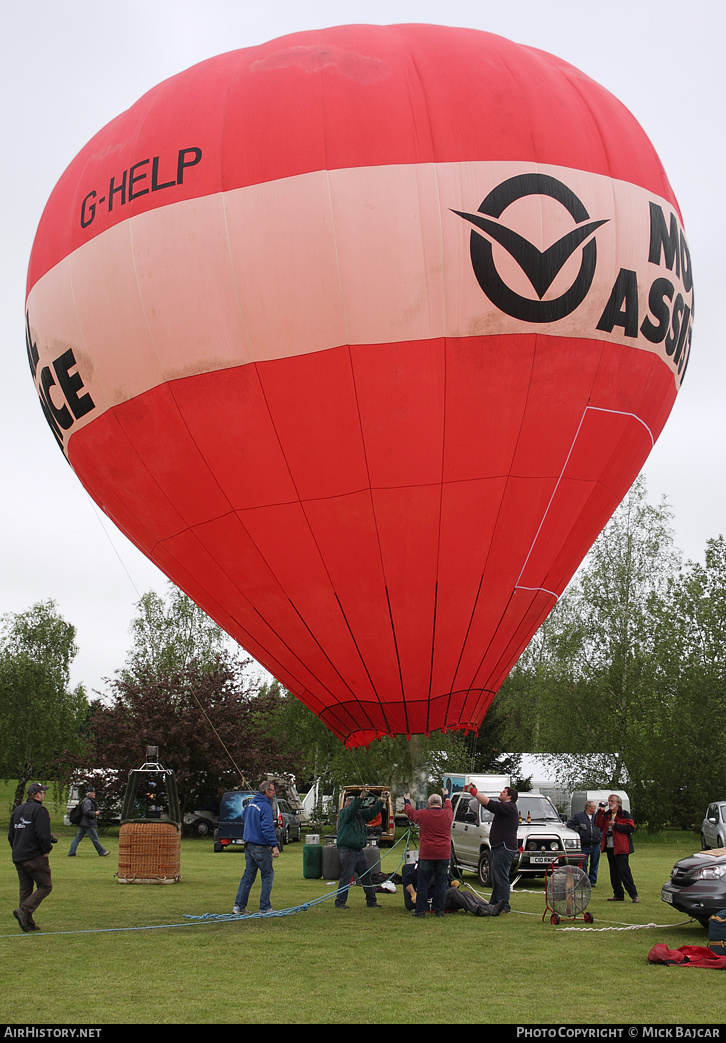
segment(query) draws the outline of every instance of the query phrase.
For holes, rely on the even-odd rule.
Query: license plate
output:
[[[661,892],[661,899],[667,903],[672,904],[673,900],[671,893],[664,889]]]
[[[234,839],[230,842],[234,845],[240,845],[244,844],[244,840],[240,839]]]
[[[552,862],[552,861],[559,856],[553,855],[548,856],[538,856],[530,857],[530,864],[543,864]]]

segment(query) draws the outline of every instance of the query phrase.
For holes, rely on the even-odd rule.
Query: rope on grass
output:
[[[272,910],[265,912],[250,913],[242,915],[231,913],[225,914],[207,913],[199,915],[184,914],[184,923],[164,924],[135,927],[101,928],[53,932],[32,932],[8,935],[0,935],[0,938],[29,938],[35,936],[44,937],[98,933],[116,933],[136,931],[158,930],[191,926],[199,926],[211,923],[266,919],[293,915],[310,909],[329,900],[349,888],[345,887],[336,889],[327,894],[299,905],[282,910]],[[408,846],[408,842],[411,832],[410,828],[400,840],[393,845],[391,852],[400,844],[404,844],[402,856],[394,873],[398,871],[403,863]]]
[[[344,886],[303,904],[283,910],[271,910],[266,912],[248,913],[243,914],[227,913],[221,914],[207,913],[199,915],[185,914],[185,918],[193,921],[206,922],[213,922],[244,921],[252,919],[268,919],[278,916],[289,916],[308,909],[333,899],[343,892],[349,890],[349,886]],[[395,875],[403,864],[411,831],[410,829],[391,847],[391,853],[400,844],[404,844],[403,852],[396,870],[388,876]],[[371,872],[370,868],[359,876],[359,880]]]
[[[629,931],[642,929],[646,928],[651,929],[668,929],[689,924],[695,922],[693,918],[674,924],[657,924],[652,922],[647,924],[624,924],[620,922],[621,926],[585,927],[578,927],[574,926],[558,927],[557,930],[562,931],[587,931],[591,932],[604,931]]]

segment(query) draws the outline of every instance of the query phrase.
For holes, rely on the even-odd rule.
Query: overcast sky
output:
[[[615,94],[639,120],[658,151],[681,207],[693,262],[696,306],[693,344],[687,377],[670,418],[644,469],[653,502],[665,495],[674,510],[676,541],[686,558],[701,559],[706,540],[726,531],[726,415],[721,402],[726,362],[719,313],[726,302],[718,288],[721,266],[717,256],[726,227],[721,209],[724,143],[724,6],[716,0],[695,0],[689,5],[668,0],[615,0],[599,5],[559,0],[506,4],[477,0],[290,2],[261,3],[248,0],[129,0],[112,6],[76,0],[68,4],[35,0],[3,5],[1,29],[3,95],[2,234],[0,298],[3,373],[1,478],[0,613],[22,611],[40,599],[55,598],[64,617],[77,626],[79,649],[73,680],[96,690],[122,666],[130,643],[129,628],[136,600],[148,589],[165,590],[167,581],[101,514],[64,460],[41,413],[26,360],[24,336],[25,279],[32,242],[45,202],[66,166],[96,132],[158,82],[218,53],[253,45],[293,32],[342,24],[422,22],[480,28],[549,51],[574,64]]]

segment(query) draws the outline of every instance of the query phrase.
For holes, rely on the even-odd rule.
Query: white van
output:
[[[622,802],[622,806],[625,811],[630,812],[630,802],[629,797],[626,791],[613,789],[602,789],[598,790],[576,791],[572,793],[571,797],[570,812],[570,818],[580,811],[584,810],[585,806],[588,801],[594,801],[597,809],[602,802],[607,806],[608,797],[612,794],[619,796]]]

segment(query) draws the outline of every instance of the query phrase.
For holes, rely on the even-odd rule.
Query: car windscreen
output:
[[[545,821],[553,821],[560,822],[559,816],[554,806],[549,799],[543,796],[523,794],[519,796],[517,804],[518,810],[523,821],[533,820],[538,822]]]

